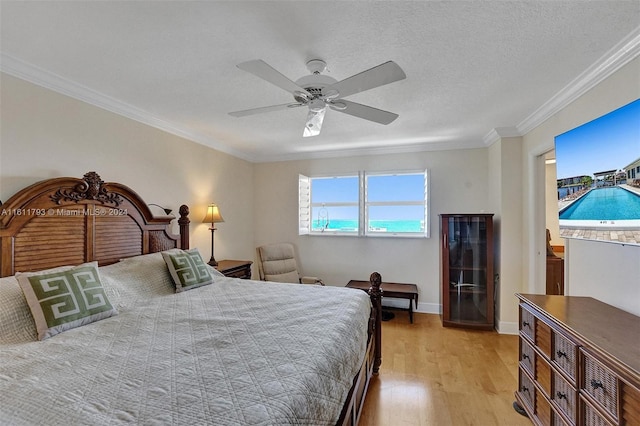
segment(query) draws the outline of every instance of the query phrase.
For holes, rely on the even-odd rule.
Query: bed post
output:
[[[376,272],[373,272],[370,277],[371,286],[369,290],[369,294],[375,314],[374,325],[374,335],[375,339],[373,371],[373,374],[378,374],[380,366],[382,362],[381,351],[381,324],[382,310],[381,303],[383,290],[381,288],[382,279],[380,274]]]
[[[189,212],[189,206],[182,204],[179,209],[180,218],[178,219],[180,238],[180,248],[185,250],[189,249],[189,227],[190,219],[188,218]]]

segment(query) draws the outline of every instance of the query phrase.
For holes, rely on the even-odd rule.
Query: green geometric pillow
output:
[[[203,260],[197,248],[186,251],[182,250],[179,252],[162,252],[162,255],[173,279],[176,288],[176,292],[180,292],[193,289],[202,286],[214,283],[213,276],[206,264]]]
[[[35,321],[39,341],[52,336],[61,332],[97,321],[117,314],[117,310],[111,305],[106,295],[99,276],[97,262],[91,262],[74,267],[68,267],[29,273],[16,273],[16,277],[23,292]]]

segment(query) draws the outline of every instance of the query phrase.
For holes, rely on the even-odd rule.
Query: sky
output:
[[[592,121],[584,124],[555,138],[557,178],[560,179],[584,175],[593,176],[594,173],[610,170],[620,170],[630,163],[640,158],[640,99],[633,102]]]
[[[356,203],[355,207],[329,207],[331,219],[358,219],[359,180],[357,176],[321,179],[312,179],[312,203],[333,202],[347,202]],[[369,175],[368,190],[368,201],[422,201],[424,196],[424,174],[413,174],[411,175]],[[404,206],[402,207],[379,207],[370,209],[370,219],[374,220],[387,219],[420,219],[423,215],[423,206]],[[317,219],[315,212],[313,220]]]

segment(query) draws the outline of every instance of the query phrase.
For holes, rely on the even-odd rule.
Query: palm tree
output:
[[[583,176],[581,180],[581,182],[583,186],[583,188],[588,188],[592,186],[593,180],[591,177],[592,176]]]

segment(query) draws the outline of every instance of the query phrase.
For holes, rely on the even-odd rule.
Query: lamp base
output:
[[[212,257],[208,263],[209,265],[214,267],[218,266],[218,262]]]

